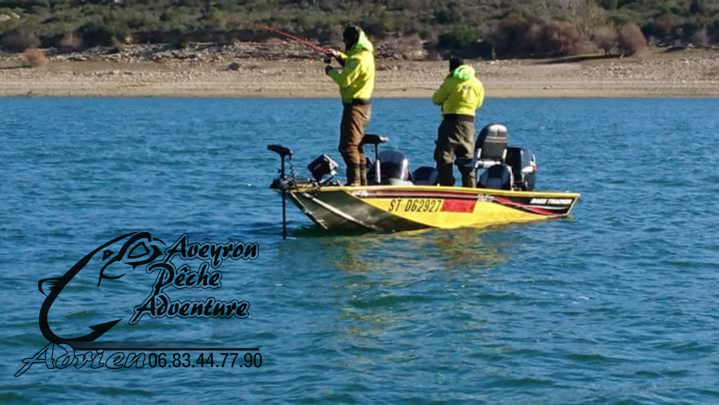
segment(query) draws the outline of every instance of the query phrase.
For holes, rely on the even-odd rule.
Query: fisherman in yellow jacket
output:
[[[364,154],[360,144],[364,136],[364,130],[371,117],[371,108],[370,101],[374,87],[375,75],[374,48],[364,32],[358,26],[349,26],[344,30],[343,37],[347,53],[334,51],[333,55],[343,67],[340,71],[327,65],[325,72],[338,84],[343,104],[343,112],[341,120],[339,150],[347,167],[347,177],[348,185],[352,186],[367,185],[367,171]]]
[[[434,94],[432,100],[434,104],[441,105],[443,118],[438,130],[438,136],[434,153],[434,159],[437,165],[440,185],[445,186],[454,186],[453,165],[455,157],[472,159],[474,152],[475,113],[482,105],[484,98],[484,87],[480,80],[475,77],[475,70],[459,58],[450,58],[449,67],[450,72],[440,87]],[[460,167],[463,187],[476,187],[476,182],[474,170]]]

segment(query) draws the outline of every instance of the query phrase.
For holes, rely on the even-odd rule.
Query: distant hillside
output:
[[[36,47],[51,47],[74,50],[102,45],[120,47],[127,43],[171,43],[180,46],[188,42],[263,41],[271,35],[254,28],[255,23],[265,23],[327,43],[339,43],[342,26],[349,22],[359,23],[375,40],[404,38],[435,52],[461,51],[472,56],[501,57],[560,56],[605,51],[609,53],[632,53],[646,46],[647,41],[662,44],[690,44],[705,46],[719,43],[719,0],[466,0],[441,1],[429,0],[386,0],[364,1],[314,0],[0,0],[0,49],[17,52]]]

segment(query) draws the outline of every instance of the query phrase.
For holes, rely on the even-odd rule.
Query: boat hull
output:
[[[323,187],[298,185],[287,191],[290,199],[312,220],[326,230],[392,232],[416,230],[431,228],[450,229],[464,227],[485,227],[505,224],[528,222],[569,216],[580,196],[574,193],[538,192],[525,192],[454,187],[418,186]]]

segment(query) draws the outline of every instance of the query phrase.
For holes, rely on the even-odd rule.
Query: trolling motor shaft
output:
[[[292,155],[292,150],[281,145],[272,144],[274,145],[268,145],[267,149],[280,155],[281,165],[279,172],[281,176],[272,183],[271,188],[276,188],[281,190],[282,196],[282,229],[283,239],[287,238],[286,204],[288,184],[288,179],[286,175],[285,162],[286,157],[291,163]]]
[[[388,142],[389,138],[388,137],[374,134],[365,134],[360,144],[361,147],[365,145],[373,145],[375,158],[374,165],[375,178],[376,184],[381,184],[381,165],[379,159],[379,145]]]

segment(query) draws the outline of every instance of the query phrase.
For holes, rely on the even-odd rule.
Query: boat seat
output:
[[[482,168],[487,168],[499,164],[504,164],[506,159],[508,139],[508,131],[505,125],[499,124],[489,124],[482,129],[479,134],[475,143],[475,151],[473,159],[456,159],[456,165],[462,167],[470,167],[475,170]]]
[[[511,167],[505,164],[497,164],[486,169],[479,178],[477,186],[480,188],[488,189],[511,190],[514,184],[514,178]]]
[[[508,130],[504,125],[498,124],[491,124],[484,127],[478,136],[475,146],[475,158],[477,159],[479,167],[489,167],[495,164],[504,163],[506,158],[508,139]]]
[[[438,172],[436,168],[428,166],[424,166],[416,169],[412,174],[412,178],[413,184],[418,185],[428,185],[433,186],[439,184],[439,179]]]
[[[385,136],[375,135],[377,134],[365,134],[361,142],[361,145],[377,145],[385,143],[389,141],[389,138]]]

